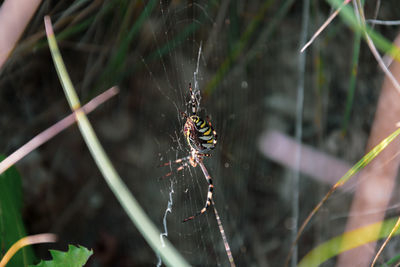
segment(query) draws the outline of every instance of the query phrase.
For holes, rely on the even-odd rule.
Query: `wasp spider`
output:
[[[199,165],[208,183],[208,190],[206,203],[203,209],[201,209],[198,213],[183,220],[185,222],[193,219],[197,216],[205,213],[210,206],[212,201],[213,187],[212,179],[204,165],[203,158],[210,156],[209,152],[214,149],[217,143],[217,133],[213,128],[210,121],[207,118],[207,121],[198,116],[200,97],[199,92],[194,93],[191,85],[189,82],[190,100],[192,114],[190,116],[182,112],[183,117],[186,121],[183,128],[183,133],[190,148],[190,154],[186,157],[178,159],[172,162],[173,163],[181,164],[182,165],[175,170],[180,172],[189,163],[192,167],[196,167]],[[162,165],[163,166],[167,166],[171,164],[171,161]],[[171,172],[163,176],[165,177],[169,176],[173,173]]]

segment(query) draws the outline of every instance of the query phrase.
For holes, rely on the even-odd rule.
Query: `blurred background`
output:
[[[218,146],[204,162],[214,181],[214,198],[237,266],[281,266],[288,253],[294,228],[293,197],[298,193],[299,225],[336,181],[365,154],[368,137],[373,121],[383,76],[366,44],[362,41],[359,47],[358,69],[355,76],[351,69],[356,34],[337,17],[305,52],[305,72],[299,71],[300,43],[303,1],[236,1],[232,0],[166,1],[83,0],[69,1],[43,0],[0,74],[0,151],[7,156],[42,131],[70,113],[69,108],[55,70],[45,36],[43,18],[46,14],[51,16],[62,55],[72,80],[83,104],[115,84],[119,86],[121,93],[96,109],[89,117],[101,142],[123,180],[160,231],[164,231],[163,220],[172,188],[172,212],[167,214],[168,238],[192,266],[227,266],[228,262],[213,210],[184,224],[182,220],[203,208],[208,187],[200,168],[188,168],[176,173],[177,165],[158,167],[162,164],[188,155],[189,150],[182,133],[184,121],[180,112],[189,112],[189,83],[194,83],[194,72],[199,65],[198,81],[201,94],[201,117],[209,117],[218,135]],[[52,232],[59,236],[59,243],[34,246],[38,258],[49,258],[48,248],[65,250],[68,244],[79,244],[95,250],[87,266],[156,266],[158,258],[131,222],[106,184],[89,153],[76,124],[36,150],[16,165],[22,176],[24,201],[23,216],[29,234]],[[299,243],[299,259],[319,243],[344,232],[356,185],[364,180],[336,192],[309,225]],[[298,186],[294,186],[293,159],[296,149],[295,133],[299,82],[304,78],[304,109],[302,113],[302,143],[312,150],[309,167],[300,177]],[[398,1],[369,1],[365,7],[365,17],[385,20],[396,20],[400,11]],[[314,0],[309,5],[307,41],[333,11],[327,2]],[[374,29],[393,41],[398,31],[398,26],[375,25]],[[399,244],[394,240],[382,258],[389,259],[395,255]],[[328,157],[321,175],[314,168],[319,157]],[[387,210],[392,215],[397,214],[397,199],[393,199]],[[333,266],[336,259],[332,259],[323,266]],[[172,175],[161,178],[172,170]]]

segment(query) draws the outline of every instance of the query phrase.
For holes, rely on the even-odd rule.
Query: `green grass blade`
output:
[[[338,187],[342,185],[348,181],[352,176],[362,169],[367,165],[381,152],[400,134],[400,128],[399,128],[391,134],[377,145],[369,152],[358,162],[336,183],[334,187]]]
[[[299,228],[295,242],[291,246],[289,254],[286,261],[288,262],[291,256],[294,247],[297,243],[303,233],[305,228],[313,217],[334,192],[345,183],[358,172],[366,166],[396,138],[400,133],[400,128],[399,128],[378,144],[350,169],[328,192],[321,201],[317,204],[304,221],[300,228]]]
[[[92,127],[85,114],[78,110],[76,114],[79,128],[92,156],[110,188],[132,221],[155,252],[160,254],[165,263],[169,266],[189,266],[185,260],[166,239],[165,246],[161,244],[158,230],[132,195],[117,173],[99,142]],[[79,107],[79,101],[76,96],[75,89],[74,89],[64,65],[56,42],[49,17],[45,17],[46,30],[53,60],[55,65],[66,96],[72,110],[76,110],[76,107]]]

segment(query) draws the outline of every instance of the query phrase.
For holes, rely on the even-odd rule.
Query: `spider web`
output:
[[[229,264],[212,207],[204,214],[184,224],[182,220],[197,213],[204,206],[207,192],[207,183],[199,168],[185,167],[182,171],[176,172],[177,164],[161,168],[154,167],[186,156],[190,153],[182,132],[184,121],[180,112],[191,113],[189,102],[189,82],[201,91],[200,116],[204,119],[207,115],[218,135],[218,143],[210,158],[205,158],[204,163],[213,178],[214,188],[213,196],[237,266],[280,266],[286,257],[291,243],[290,235],[293,225],[291,201],[294,194],[290,169],[267,160],[259,151],[259,139],[265,129],[272,129],[293,136],[296,116],[297,65],[301,9],[293,9],[286,21],[277,26],[274,21],[287,12],[293,1],[268,6],[272,1],[225,1],[217,2],[204,0],[187,3],[160,1],[149,17],[146,27],[148,31],[141,37],[148,51],[140,56],[143,65],[142,72],[134,74],[140,78],[133,87],[140,88],[141,105],[138,114],[139,125],[145,125],[144,129],[138,129],[138,136],[144,136],[152,142],[146,144],[143,157],[151,158],[146,180],[137,185],[146,193],[134,192],[159,228],[163,239],[167,238],[193,266],[228,266]],[[353,163],[362,155],[366,137],[359,132],[362,122],[355,122],[346,142],[338,141],[337,129],[341,127],[328,120],[328,90],[318,95],[311,89],[314,77],[306,76],[303,127],[303,142],[338,155]],[[340,232],[348,215],[344,207],[348,207],[351,194],[339,192],[331,197],[332,203],[311,226],[306,244],[312,246]],[[299,186],[300,198],[299,223],[328,190],[329,185],[301,177]],[[341,226],[334,229],[328,225],[334,220],[341,220]],[[331,150],[329,141],[341,146],[341,151]],[[299,257],[303,256],[310,247],[300,246]],[[171,176],[159,179],[171,171]],[[364,123],[372,119],[366,115]],[[155,254],[154,263],[160,262]],[[342,114],[340,107],[335,112]],[[343,104],[343,99],[335,99]]]
[[[212,206],[202,215],[184,224],[182,220],[197,213],[204,206],[207,195],[207,183],[200,168],[186,167],[177,173],[177,165],[157,167],[162,164],[187,156],[189,149],[182,132],[184,121],[180,112],[190,112],[188,83],[199,90],[200,117],[209,119],[218,135],[218,145],[203,162],[213,179],[214,188],[213,197],[237,266],[281,266],[289,250],[296,223],[300,224],[336,181],[364,155],[382,83],[382,75],[365,44],[357,45],[352,31],[337,17],[307,50],[304,73],[299,75],[298,63],[303,1],[285,0],[256,0],[250,1],[220,0],[166,1],[162,0],[132,1],[117,0],[109,1],[47,1],[42,3],[2,71],[0,109],[1,153],[9,155],[33,137],[69,113],[43,34],[43,16],[51,14],[60,50],[82,103],[115,84],[120,87],[120,95],[96,110],[89,117],[107,153],[137,200],[162,233],[161,240],[169,240],[192,266],[229,266],[228,260]],[[23,178],[25,206],[24,215],[29,233],[54,232],[61,237],[55,249],[63,249],[72,242],[94,248],[93,266],[155,266],[159,260],[111,193],[86,149],[81,136],[74,125],[17,164]],[[306,228],[299,244],[298,255],[299,260],[319,244],[343,233],[349,219],[361,218],[364,222],[369,215],[385,213],[387,217],[398,216],[400,194],[395,186],[388,206],[348,213],[358,185],[367,185],[371,177],[353,177],[354,184],[334,193]],[[301,160],[308,159],[309,169],[303,170],[298,185],[294,185],[290,159],[298,143],[294,141],[296,118],[297,81],[302,74],[304,79],[304,111],[297,121],[302,128]],[[400,6],[397,1],[366,1],[366,17],[383,22],[398,18]],[[311,8],[309,33],[314,32],[332,12],[330,5],[322,1],[311,1]],[[373,25],[376,30],[391,41],[398,34],[396,26]],[[399,254],[398,237],[384,251],[380,264]],[[400,154],[397,150],[379,169],[384,170],[398,159]],[[352,66],[351,54],[356,54],[356,48],[360,49],[358,66]],[[37,246],[39,259],[49,254],[46,246]],[[319,162],[313,159],[327,159],[331,162],[317,172]],[[355,84],[354,99],[349,96],[349,84]],[[385,120],[397,114],[390,109]],[[332,259],[324,266],[333,266],[336,259]],[[380,196],[374,191],[368,195],[375,197]],[[298,215],[291,212],[298,206]],[[346,135],[341,131],[345,124]]]
[[[106,151],[135,197],[162,234],[160,240],[169,240],[192,266],[228,266],[229,262],[212,205],[205,214],[182,224],[183,219],[195,214],[204,207],[207,195],[207,183],[200,168],[186,167],[177,173],[178,164],[161,167],[157,166],[189,155],[189,149],[182,132],[184,121],[181,112],[191,113],[189,83],[197,90],[201,118],[210,120],[218,135],[218,144],[204,163],[213,180],[214,188],[213,197],[237,266],[281,266],[289,251],[296,222],[301,223],[334,183],[364,155],[382,81],[382,76],[365,45],[360,45],[358,69],[351,62],[355,37],[338,16],[307,50],[304,73],[300,74],[298,63],[303,1],[285,0],[257,0],[251,1],[219,0],[168,1],[160,0],[136,1],[54,1],[46,0],[41,6],[1,74],[1,154],[9,154],[69,112],[43,34],[43,16],[51,14],[62,55],[82,103],[113,85],[120,86],[120,95],[92,113],[89,117]],[[71,128],[21,161],[18,167],[24,180],[25,214],[29,233],[52,232],[60,235],[59,250],[71,242],[94,248],[94,266],[146,266],[163,265],[134,226],[103,181],[76,128]],[[336,191],[309,224],[300,240],[298,251],[299,260],[318,244],[343,233],[350,218],[362,218],[384,212],[389,217],[397,216],[400,201],[397,187],[387,207],[348,213],[358,185],[366,185],[371,177],[363,177],[345,189]],[[302,148],[299,160],[308,159],[310,167],[300,177],[298,185],[294,185],[290,160],[297,143],[292,138],[295,134],[297,89],[300,75],[304,80],[304,111],[297,121],[302,128]],[[380,20],[397,19],[399,12],[398,1],[366,1],[366,17]],[[328,3],[311,0],[310,32],[314,32],[332,12]],[[374,25],[375,29],[391,40],[397,33],[397,27]],[[397,255],[399,244],[392,240],[380,263]],[[350,78],[356,79],[353,104],[346,106]],[[318,173],[318,162],[302,153],[308,153],[316,159],[335,159]],[[397,152],[381,166],[381,171],[399,159]],[[48,256],[47,247],[38,246],[38,259]],[[267,145],[263,141],[269,137],[277,137]],[[376,14],[371,14],[376,4],[381,6]],[[347,134],[343,136],[342,125],[347,125]],[[324,266],[334,266],[335,258]],[[295,206],[299,207],[298,214],[292,213]],[[390,110],[387,115],[397,115]]]
[[[215,23],[208,14],[209,7],[206,2],[183,6],[175,6],[160,2],[159,13],[165,26],[164,36],[152,30],[150,34],[155,47],[160,47],[166,42],[167,52],[162,55],[159,48],[156,62],[160,66],[156,67],[147,58],[142,59],[147,71],[151,87],[159,93],[162,101],[166,102],[164,110],[158,108],[156,116],[162,116],[170,125],[161,131],[161,138],[156,141],[160,146],[159,159],[160,163],[168,162],[189,155],[189,148],[183,137],[182,131],[184,122],[181,116],[181,112],[191,113],[189,102],[189,83],[193,84],[194,93],[199,109],[199,115],[204,118],[209,115],[214,126],[214,118],[203,105],[201,88],[204,83],[202,71],[206,64],[201,48],[202,39],[198,35],[196,28]],[[201,266],[225,266],[228,262],[219,232],[211,206],[205,215],[196,217],[193,221],[182,224],[182,220],[200,211],[204,206],[207,190],[207,183],[199,168],[185,167],[183,171],[176,172],[177,164],[173,164],[159,170],[160,177],[171,171],[172,175],[159,181],[162,204],[157,209],[162,220],[158,220],[162,234],[159,239],[168,238],[191,263]],[[211,162],[219,158],[214,156],[205,160],[205,164],[211,173],[214,183],[218,186],[217,178],[214,174],[217,164]],[[179,32],[189,28],[195,28],[192,33],[185,36],[186,40],[174,47],[176,38],[179,38]],[[162,265],[161,259],[158,258],[158,266]],[[212,154],[218,155],[215,150]]]
[[[231,28],[237,21],[235,8],[256,14],[261,2],[253,5],[234,3],[230,6],[227,0],[217,4],[211,1],[196,1],[189,4],[161,2],[153,12],[155,26],[151,25],[147,34],[148,45],[154,56],[141,56],[144,67],[140,88],[145,88],[151,99],[151,126],[145,134],[154,136],[157,147],[157,161],[160,165],[189,155],[189,148],[184,139],[182,131],[184,122],[180,112],[191,113],[189,102],[190,97],[188,85],[192,83],[193,87],[200,91],[200,117],[204,118],[208,116],[218,135],[218,146],[211,152],[212,156],[204,159],[204,163],[213,179],[214,187],[213,197],[235,260],[239,266],[246,266],[257,261],[255,251],[247,253],[265,237],[248,239],[257,233],[258,229],[251,221],[266,218],[271,211],[261,202],[252,202],[248,200],[249,190],[257,197],[265,195],[259,199],[269,198],[273,191],[264,187],[260,192],[249,186],[250,177],[254,176],[253,187],[267,177],[268,167],[256,151],[256,140],[263,121],[256,121],[264,104],[261,100],[265,93],[261,88],[254,87],[250,81],[254,76],[256,81],[264,75],[265,69],[253,66],[251,70],[247,70],[246,62],[239,60],[226,63],[226,58],[234,58],[238,43],[230,43],[230,37],[238,40],[252,20],[246,20],[244,26],[234,25],[235,31],[225,35],[223,30]],[[147,186],[159,189],[152,196],[151,213],[162,234],[161,239],[167,238],[192,265],[201,266],[228,266],[229,262],[212,207],[204,214],[187,223],[182,223],[183,219],[195,214],[203,208],[207,194],[207,183],[199,167],[185,167],[183,171],[176,172],[177,163],[170,166],[154,170],[149,176],[154,178],[152,182],[146,181]],[[268,225],[273,228],[280,222],[273,219]],[[158,179],[169,172],[174,174],[164,179]],[[227,63],[230,72],[221,73]],[[254,212],[259,209],[263,209],[261,213]],[[155,262],[161,263],[155,256]]]

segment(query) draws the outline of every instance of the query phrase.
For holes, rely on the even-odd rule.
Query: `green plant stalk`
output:
[[[77,122],[82,135],[98,167],[110,188],[132,221],[155,252],[159,253],[165,263],[169,266],[190,266],[173,246],[166,239],[163,247],[160,241],[160,235],[158,230],[132,195],[117,173],[99,142],[92,127],[85,114],[79,110],[80,104],[74,88],[67,72],[57,45],[52,28],[50,18],[46,15],[45,20],[46,31],[52,56],[57,72],[67,99],[72,110],[76,112]]]

